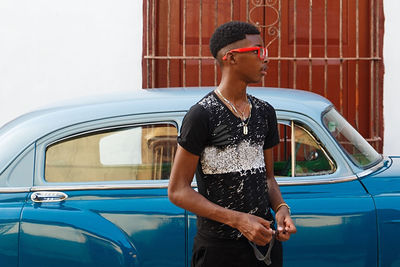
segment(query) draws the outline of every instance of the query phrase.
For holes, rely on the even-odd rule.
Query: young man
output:
[[[178,147],[170,178],[169,197],[173,203],[196,214],[198,231],[194,241],[192,260],[192,266],[225,266],[282,266],[282,247],[280,241],[288,240],[291,234],[296,232],[296,228],[290,216],[290,208],[283,200],[273,172],[273,158],[272,149],[279,141],[275,111],[269,104],[246,93],[247,84],[259,82],[266,73],[267,55],[258,29],[251,24],[240,22],[229,22],[217,28],[210,40],[210,50],[221,66],[222,78],[218,87],[193,106],[185,116],[178,141]],[[198,187],[198,192],[192,189],[191,184],[195,171]],[[277,231],[274,227],[271,207],[276,214]]]

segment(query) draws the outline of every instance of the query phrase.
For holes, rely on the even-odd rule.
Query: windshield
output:
[[[364,168],[372,165],[377,162],[381,160],[381,155],[375,151],[375,150],[353,127],[333,108],[325,113],[322,118],[324,124],[331,134],[341,146],[345,152],[354,163],[360,167]]]

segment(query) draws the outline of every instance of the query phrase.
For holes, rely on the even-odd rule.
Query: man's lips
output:
[[[267,68],[268,67],[264,66],[260,69],[262,70],[260,71],[262,75],[266,75],[267,73]]]

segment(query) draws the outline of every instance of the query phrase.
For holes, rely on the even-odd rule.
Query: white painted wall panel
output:
[[[385,69],[384,80],[384,88],[383,92],[384,100],[384,145],[383,149],[385,155],[400,155],[400,73],[400,50],[399,52],[400,36],[399,28],[400,22],[400,1],[392,0],[384,0],[385,25],[384,44],[383,53]]]
[[[69,98],[82,96],[98,93],[129,90],[141,89],[142,24],[142,0],[1,0],[0,5],[0,125],[23,113],[49,103],[61,101]]]

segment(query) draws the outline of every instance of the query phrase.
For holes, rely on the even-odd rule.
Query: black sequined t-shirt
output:
[[[245,136],[243,129],[243,123],[240,118],[236,117],[218,97],[214,92],[210,92],[189,110],[184,118],[178,141],[179,145],[188,151],[200,157],[196,172],[196,177],[199,193],[212,202],[226,208],[259,216],[268,220],[272,220],[269,201],[263,150],[270,148],[279,143],[276,114],[274,108],[266,102],[249,95],[247,95],[252,105],[250,120],[243,122],[247,124],[248,132]],[[206,237],[217,238],[237,239],[241,237],[241,233],[236,229],[224,224],[202,217],[198,216],[197,225],[199,233]]]

